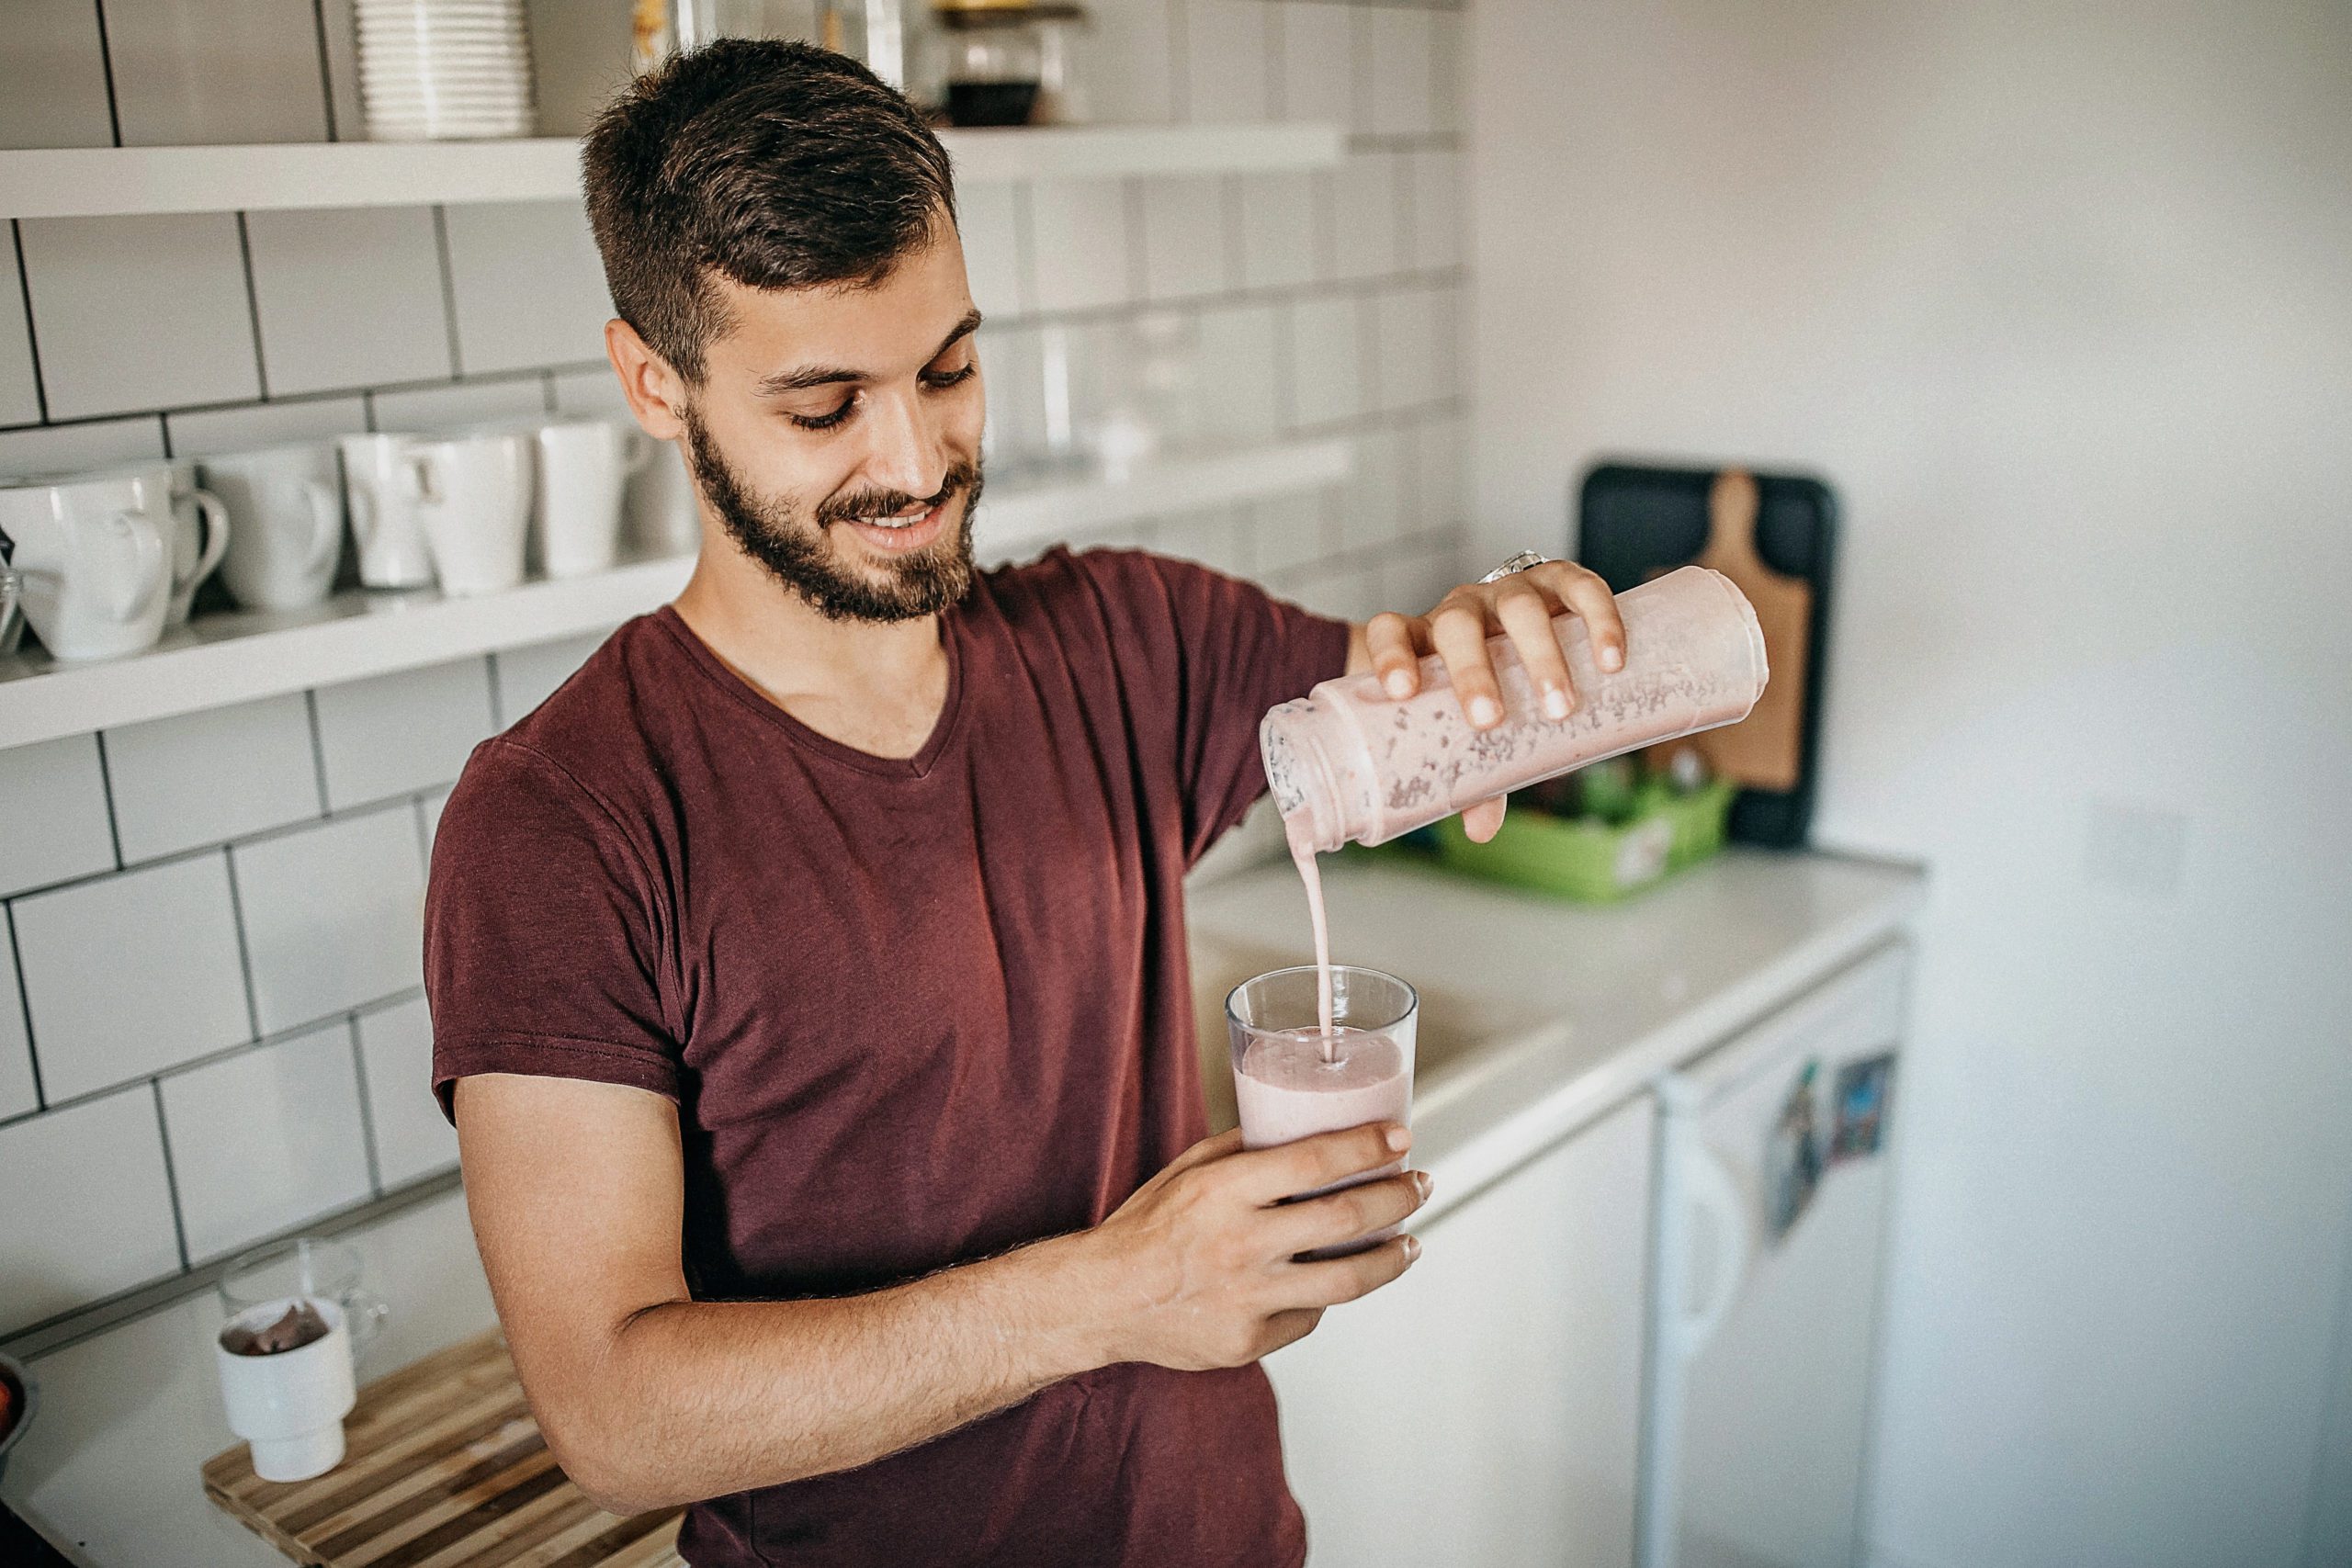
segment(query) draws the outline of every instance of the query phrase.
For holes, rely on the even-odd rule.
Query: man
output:
[[[1453,593],[1429,620],[1389,615],[1351,629],[1207,570],[1132,552],[1067,553],[977,576],[969,548],[985,405],[946,156],[906,103],[849,61],[796,45],[726,43],[675,60],[624,94],[588,141],[587,197],[617,311],[606,347],[639,422],[686,447],[707,518],[702,559],[676,604],[624,626],[543,707],[476,751],[440,819],[427,920],[437,1089],[458,1122],[474,1229],[518,1369],[554,1452],[581,1486],[618,1512],[693,1502],[680,1547],[693,1563],[1296,1564],[1305,1552],[1260,1358],[1408,1267],[1409,1237],[1333,1261],[1292,1258],[1406,1219],[1428,1191],[1415,1174],[1291,1205],[1278,1201],[1393,1161],[1405,1130],[1375,1125],[1253,1153],[1204,1132],[1181,910],[1182,874],[1262,791],[1254,726],[1265,708],[1344,670],[1375,669],[1402,694],[1434,647],[1482,723],[1500,716],[1483,637],[1510,630],[1560,713],[1571,696],[1547,617],[1564,603],[1587,614],[1604,668],[1621,660],[1622,631],[1599,581],[1559,564]]]

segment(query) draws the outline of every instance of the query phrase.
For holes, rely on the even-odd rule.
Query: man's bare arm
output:
[[[1403,1130],[1375,1125],[1245,1154],[1234,1134],[1205,1141],[1171,1164],[1102,1225],[872,1293],[831,1300],[701,1303],[689,1299],[681,1264],[684,1172],[674,1107],[645,1090],[561,1078],[492,1074],[459,1080],[457,1111],[469,1211],[503,1325],[551,1450],[578,1485],[614,1512],[639,1511],[850,1468],[935,1437],[1080,1371],[1127,1359],[1193,1369],[1244,1364],[1311,1330],[1324,1306],[1363,1294],[1403,1271],[1418,1245],[1403,1237],[1343,1260],[1295,1264],[1291,1255],[1397,1223],[1424,1201],[1427,1180],[1417,1172],[1276,1209],[1275,1201],[1392,1161]]]

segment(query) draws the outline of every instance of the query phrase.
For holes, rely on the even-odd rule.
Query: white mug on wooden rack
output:
[[[417,511],[445,595],[471,596],[512,589],[523,581],[534,486],[533,440],[528,434],[503,430],[413,442],[407,449],[419,493]]]
[[[290,610],[315,604],[327,598],[340,557],[344,519],[334,447],[322,444],[299,444],[199,458],[198,470],[203,485],[225,504],[232,521],[228,550],[220,569],[223,582],[239,604],[251,609]]]
[[[338,443],[344,463],[345,485],[361,583],[370,589],[412,589],[432,585],[435,569],[417,506],[422,498],[416,465],[410,460],[410,448],[423,437],[395,433],[345,435]]]
[[[124,656],[151,647],[161,635],[168,604],[169,551],[158,517],[169,517],[168,475],[129,473],[17,484],[0,490],[0,532],[14,541],[13,568],[21,580],[22,609],[27,621],[51,656],[62,660],[90,660]]]
[[[542,570],[550,578],[572,577],[612,568],[618,557],[625,488],[658,452],[657,443],[636,427],[610,420],[589,418],[550,422],[537,425],[533,433],[537,453],[537,497],[534,509],[534,536]]]

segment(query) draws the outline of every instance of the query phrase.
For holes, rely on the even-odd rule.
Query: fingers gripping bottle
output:
[[[1566,721],[1547,718],[1508,636],[1491,637],[1487,645],[1502,694],[1505,721],[1484,733],[1471,728],[1438,656],[1420,660],[1420,688],[1413,698],[1392,700],[1371,673],[1332,680],[1270,710],[1261,724],[1264,769],[1295,855],[1302,860],[1351,840],[1372,846],[1516,789],[1623,752],[1736,722],[1747,716],[1763,693],[1768,672],[1764,637],[1752,607],[1729,578],[1703,567],[1684,567],[1616,596],[1625,632],[1626,662],[1617,673],[1605,674],[1592,662],[1581,618],[1563,613],[1551,622],[1577,690],[1577,706]]]

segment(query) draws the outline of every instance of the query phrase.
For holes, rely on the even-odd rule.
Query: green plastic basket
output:
[[[1656,780],[1643,784],[1635,817],[1621,825],[1588,818],[1564,820],[1529,808],[1510,812],[1496,838],[1481,845],[1467,839],[1457,817],[1444,820],[1436,829],[1438,857],[1449,867],[1478,877],[1583,901],[1605,902],[1622,899],[1718,851],[1724,840],[1725,821],[1736,787],[1720,779],[1680,795]]]

